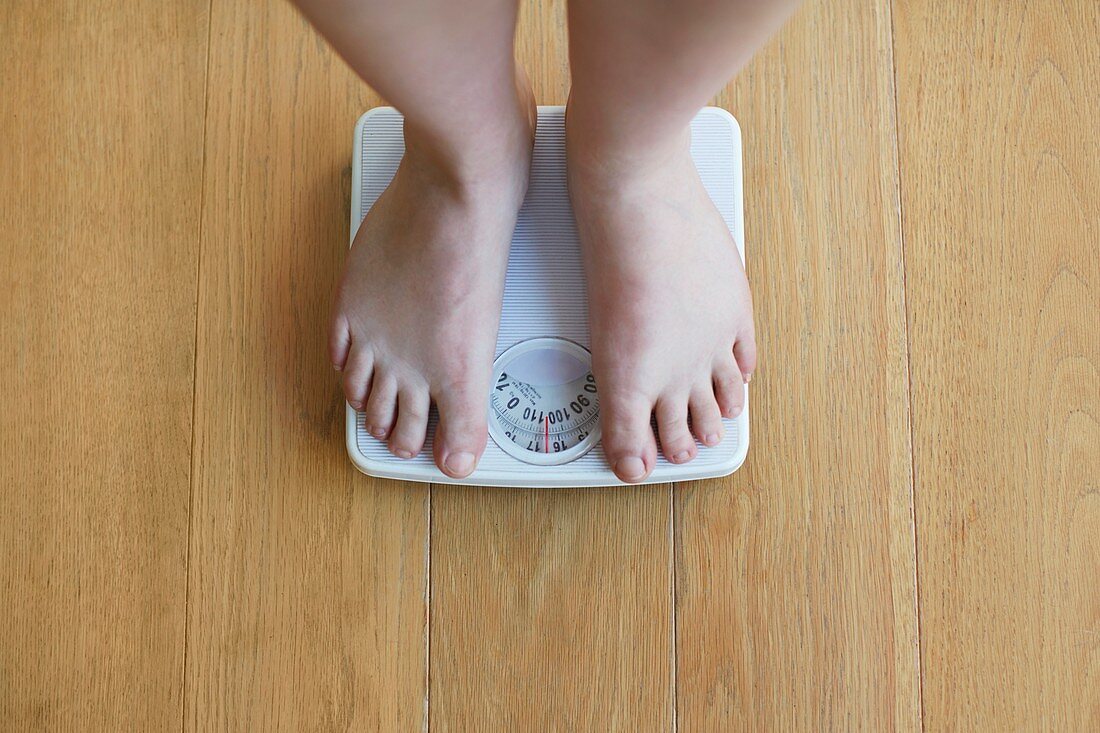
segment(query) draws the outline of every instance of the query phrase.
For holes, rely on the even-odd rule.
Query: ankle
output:
[[[650,140],[610,139],[600,134],[591,134],[590,130],[571,128],[567,119],[565,125],[565,154],[569,164],[569,175],[571,184],[582,182],[587,187],[604,185],[619,188],[634,180],[656,179],[657,174],[667,174],[679,168],[691,165],[691,134],[689,130]]]
[[[422,121],[405,118],[404,131],[407,160],[421,170],[432,173],[435,178],[459,190],[499,185],[502,181],[517,178],[526,180],[533,150],[537,115],[534,99],[525,74],[517,67],[514,95],[509,95],[482,109],[471,107],[468,114],[459,119]]]
[[[626,177],[643,176],[690,162],[691,129],[687,126],[665,130],[645,127],[622,130],[619,134],[603,121],[595,121],[567,112],[566,123],[566,150],[570,177],[612,181]]]
[[[520,176],[526,176],[533,147],[533,132],[526,132],[521,125],[496,122],[474,131],[436,131],[420,128],[406,119],[405,128],[405,153],[402,166],[430,183],[460,191],[473,191],[496,186]]]

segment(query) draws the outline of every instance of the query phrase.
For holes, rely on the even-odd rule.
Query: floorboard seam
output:
[[[424,724],[423,728],[425,733],[429,733],[431,728],[431,709],[430,704],[431,682],[431,632],[432,610],[431,606],[432,586],[432,555],[431,551],[433,531],[433,499],[435,484],[429,484],[427,502],[427,536],[425,542],[426,564],[425,599],[425,661]]]
[[[201,144],[199,218],[195,278],[195,311],[193,355],[192,399],[190,457],[190,471],[188,483],[188,501],[187,544],[185,564],[183,662],[181,672],[181,731],[186,731],[187,725],[189,639],[191,615],[190,577],[194,511],[193,506],[195,481],[198,473],[196,452],[197,412],[197,391],[199,375],[199,346],[203,243],[204,239],[205,187],[206,181],[207,147],[210,89],[210,71],[212,51],[213,7],[214,0],[207,0],[207,35],[205,52],[206,56],[203,83],[203,114]]]
[[[915,441],[913,423],[913,399],[909,310],[908,305],[906,245],[902,191],[902,165],[900,145],[900,110],[898,102],[897,35],[894,8],[896,0],[888,0],[886,7],[889,17],[892,89],[896,182],[895,190],[902,277],[902,310],[905,341],[905,375],[907,402],[906,415],[909,441],[910,483],[910,521],[912,529],[914,558],[914,588],[916,597],[918,710],[920,729],[925,730],[923,644],[921,595],[920,588],[918,528],[916,518],[916,480]]]
[[[671,710],[672,714],[671,727],[672,733],[677,733],[678,729],[678,626],[677,603],[676,544],[675,515],[675,496],[676,484],[669,484],[669,541],[670,559],[669,563],[671,627]]]

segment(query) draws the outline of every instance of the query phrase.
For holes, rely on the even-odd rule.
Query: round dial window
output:
[[[522,341],[509,348],[495,360],[490,400],[489,434],[500,447],[515,458],[534,465],[560,465],[581,457],[599,441],[599,401],[595,380],[591,371],[591,356],[587,349],[567,339],[548,337]]]

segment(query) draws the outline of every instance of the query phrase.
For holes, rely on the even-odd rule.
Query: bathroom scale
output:
[[[489,441],[477,469],[465,479],[452,479],[434,466],[432,447],[436,417],[434,407],[429,422],[427,442],[418,457],[403,460],[389,453],[387,445],[367,433],[362,414],[346,405],[346,438],[348,453],[356,467],[370,476],[421,482],[518,487],[581,487],[626,485],[611,471],[600,444],[599,387],[591,372],[585,279],[566,182],[564,138],[564,106],[540,106],[529,185],[512,239],[492,380],[486,399],[489,407]],[[723,217],[744,260],[741,134],[733,115],[719,108],[703,108],[691,123],[691,152],[707,191]],[[404,152],[402,116],[392,107],[379,107],[369,111],[356,123],[352,169],[351,242],[363,218],[392,179]],[[659,455],[654,469],[643,484],[712,478],[732,473],[743,463],[749,444],[747,387],[745,408],[737,418],[725,419],[725,437],[717,447],[699,446],[697,458],[685,464],[672,464]]]

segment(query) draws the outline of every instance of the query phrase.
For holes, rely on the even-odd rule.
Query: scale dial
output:
[[[502,353],[494,362],[493,385],[491,389],[489,431],[492,438],[505,452],[522,461],[536,465],[561,465],[585,455],[600,439],[598,391],[591,370],[591,355],[584,347],[566,339],[547,337],[519,342]]]

